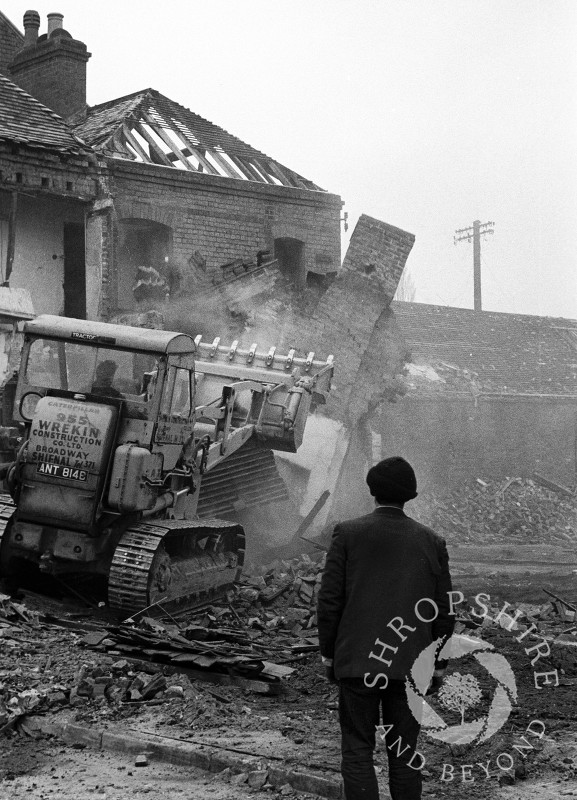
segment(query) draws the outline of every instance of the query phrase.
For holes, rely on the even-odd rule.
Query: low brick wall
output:
[[[454,485],[470,477],[526,477],[537,471],[567,486],[574,486],[576,477],[577,397],[482,395],[475,400],[472,396],[433,397],[408,394],[394,404],[384,404],[380,420],[383,455],[401,454],[411,461],[422,481],[436,485]]]

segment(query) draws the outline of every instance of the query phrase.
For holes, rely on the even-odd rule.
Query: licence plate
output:
[[[68,480],[86,482],[88,475],[87,471],[59,464],[50,464],[41,462],[37,466],[36,474],[40,474],[62,478]]]

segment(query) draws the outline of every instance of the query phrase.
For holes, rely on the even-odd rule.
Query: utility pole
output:
[[[474,271],[474,310],[478,311],[482,311],[481,276],[481,243],[480,238],[482,235],[494,233],[493,227],[495,223],[489,222],[481,224],[479,220],[474,220],[472,227],[455,231],[454,242],[455,246],[460,241],[466,240],[470,242],[473,241]]]

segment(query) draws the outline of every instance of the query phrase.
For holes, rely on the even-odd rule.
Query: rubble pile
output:
[[[458,609],[455,633],[475,636],[484,639],[490,639],[496,635],[500,640],[500,651],[509,649],[502,642],[510,638],[510,646],[521,654],[518,666],[520,673],[530,674],[530,661],[525,650],[540,643],[543,648],[548,644],[549,654],[544,654],[544,648],[539,659],[539,670],[558,670],[560,681],[566,685],[575,685],[577,673],[577,611],[571,603],[546,591],[553,599],[541,604],[518,603],[513,605],[496,601],[486,604],[486,597],[482,599],[486,606],[486,610],[473,598]],[[519,642],[516,637],[524,637]]]
[[[266,630],[278,630],[298,637],[309,638],[316,638],[316,607],[325,558],[325,553],[316,560],[305,554],[289,560],[277,560],[268,565],[252,568],[251,572],[243,577],[244,585],[240,588],[236,605],[244,610],[248,615],[258,613],[259,624]]]
[[[241,712],[236,702],[236,687],[216,688],[209,684],[192,681],[179,671],[167,676],[166,669],[156,664],[136,663],[99,654],[92,660],[80,663],[68,692],[68,704],[76,710],[76,720],[113,719],[125,719],[152,707],[159,706],[165,709],[165,718],[169,724],[183,723],[188,728],[200,729],[214,726],[218,723],[221,704],[226,702],[229,716],[238,716]]]
[[[240,588],[239,596],[244,597],[245,613],[252,624],[260,624],[263,630],[288,631],[302,641],[301,652],[312,652],[318,650],[318,633],[316,629],[316,604],[325,556],[316,561],[305,555],[288,561],[278,561],[255,570],[255,575],[244,579],[249,585]],[[458,607],[456,631],[485,636],[488,630],[504,631],[511,625],[515,637],[535,625],[529,633],[527,642],[547,641],[552,653],[545,662],[553,669],[559,669],[561,676],[577,676],[577,606],[543,589],[552,599],[540,604],[518,603],[511,607],[510,614],[521,612],[513,625],[510,615],[501,613],[504,604],[496,598],[492,598],[485,617],[479,617],[479,606],[473,596]]]
[[[111,703],[147,700],[152,700],[167,688],[167,678],[159,672],[152,675],[132,669],[127,660],[120,659],[110,664],[111,659],[101,659],[98,664],[92,663],[82,663],[75,674],[73,684],[69,691],[68,701],[71,706],[81,705],[86,700],[105,700]]]
[[[68,702],[68,682],[71,677],[71,671],[66,669],[66,654],[59,655],[54,645],[61,641],[59,634],[53,631],[51,636],[41,622],[38,612],[31,610],[24,604],[15,602],[6,595],[0,594],[0,651],[2,655],[0,662],[0,733],[6,732],[19,724],[26,716]],[[44,655],[44,643],[49,638],[51,643],[50,654]],[[71,637],[69,633],[65,638],[69,642]]]
[[[577,543],[577,496],[571,495],[566,491],[556,491],[528,478],[508,478],[504,480],[493,480],[479,478],[464,483],[457,489],[443,491],[438,489],[429,490],[410,504],[408,513],[440,533],[451,543],[470,543],[487,544],[507,542],[528,543],[555,542],[560,546]]]
[[[318,654],[316,605],[325,558],[304,555],[253,569],[226,599],[178,618],[134,618],[119,625],[103,624],[88,632],[61,628],[53,615],[39,613],[0,594],[0,731],[19,730],[28,717],[73,707],[77,719],[92,720],[129,718],[157,705],[164,724],[184,726],[188,730],[209,730],[221,725],[224,712],[229,723],[241,729],[269,725],[271,710],[258,717],[258,697],[271,704],[264,695],[281,695],[279,709],[307,695],[310,704],[316,695],[322,705],[322,690],[330,691],[323,681]],[[547,601],[536,604],[520,603],[501,613],[504,603],[493,596],[484,615],[479,614],[479,604],[472,596],[458,607],[457,632],[494,641],[495,647],[511,661],[517,677],[531,689],[533,670],[524,649],[545,640],[550,646],[550,656],[539,661],[540,670],[559,670],[560,684],[572,692],[577,681],[577,606],[550,592]],[[564,715],[560,690],[555,695],[558,716]],[[520,643],[515,638],[526,631],[528,636]],[[522,612],[512,626],[510,616]]]
[[[241,683],[256,690],[255,681],[275,684],[292,673],[293,669],[268,660],[279,654],[286,659],[290,659],[291,651],[283,642],[263,641],[261,633],[249,624],[223,625],[219,618],[233,615],[231,606],[215,606],[204,612],[206,625],[198,622],[180,623],[172,617],[172,622],[164,622],[148,617],[136,620],[131,619],[103,633],[89,634],[84,638],[83,643],[114,656],[148,660],[195,673],[202,679],[208,670],[215,679],[227,677],[231,683]],[[138,699],[151,694],[151,690],[148,686],[124,687],[131,695],[130,699]],[[159,690],[163,690],[166,684],[159,680],[153,685]],[[262,691],[274,693],[272,686],[267,688],[263,686]],[[138,697],[132,696],[135,689]]]

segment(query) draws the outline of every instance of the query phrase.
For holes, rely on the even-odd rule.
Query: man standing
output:
[[[378,800],[379,795],[373,760],[376,730],[382,712],[389,764],[389,783],[392,800],[421,800],[421,777],[418,757],[412,763],[420,725],[407,704],[405,681],[417,656],[434,640],[447,638],[452,634],[455,618],[449,615],[451,583],[446,544],[436,533],[407,516],[403,509],[405,502],[417,497],[417,481],[411,465],[402,457],[391,457],[380,462],[369,470],[366,480],[377,507],[371,514],[336,525],[323,574],[318,603],[318,624],[321,656],[329,679],[339,681],[339,716],[342,738],[342,771],[346,800]],[[435,664],[432,688],[438,688],[446,662]]]

